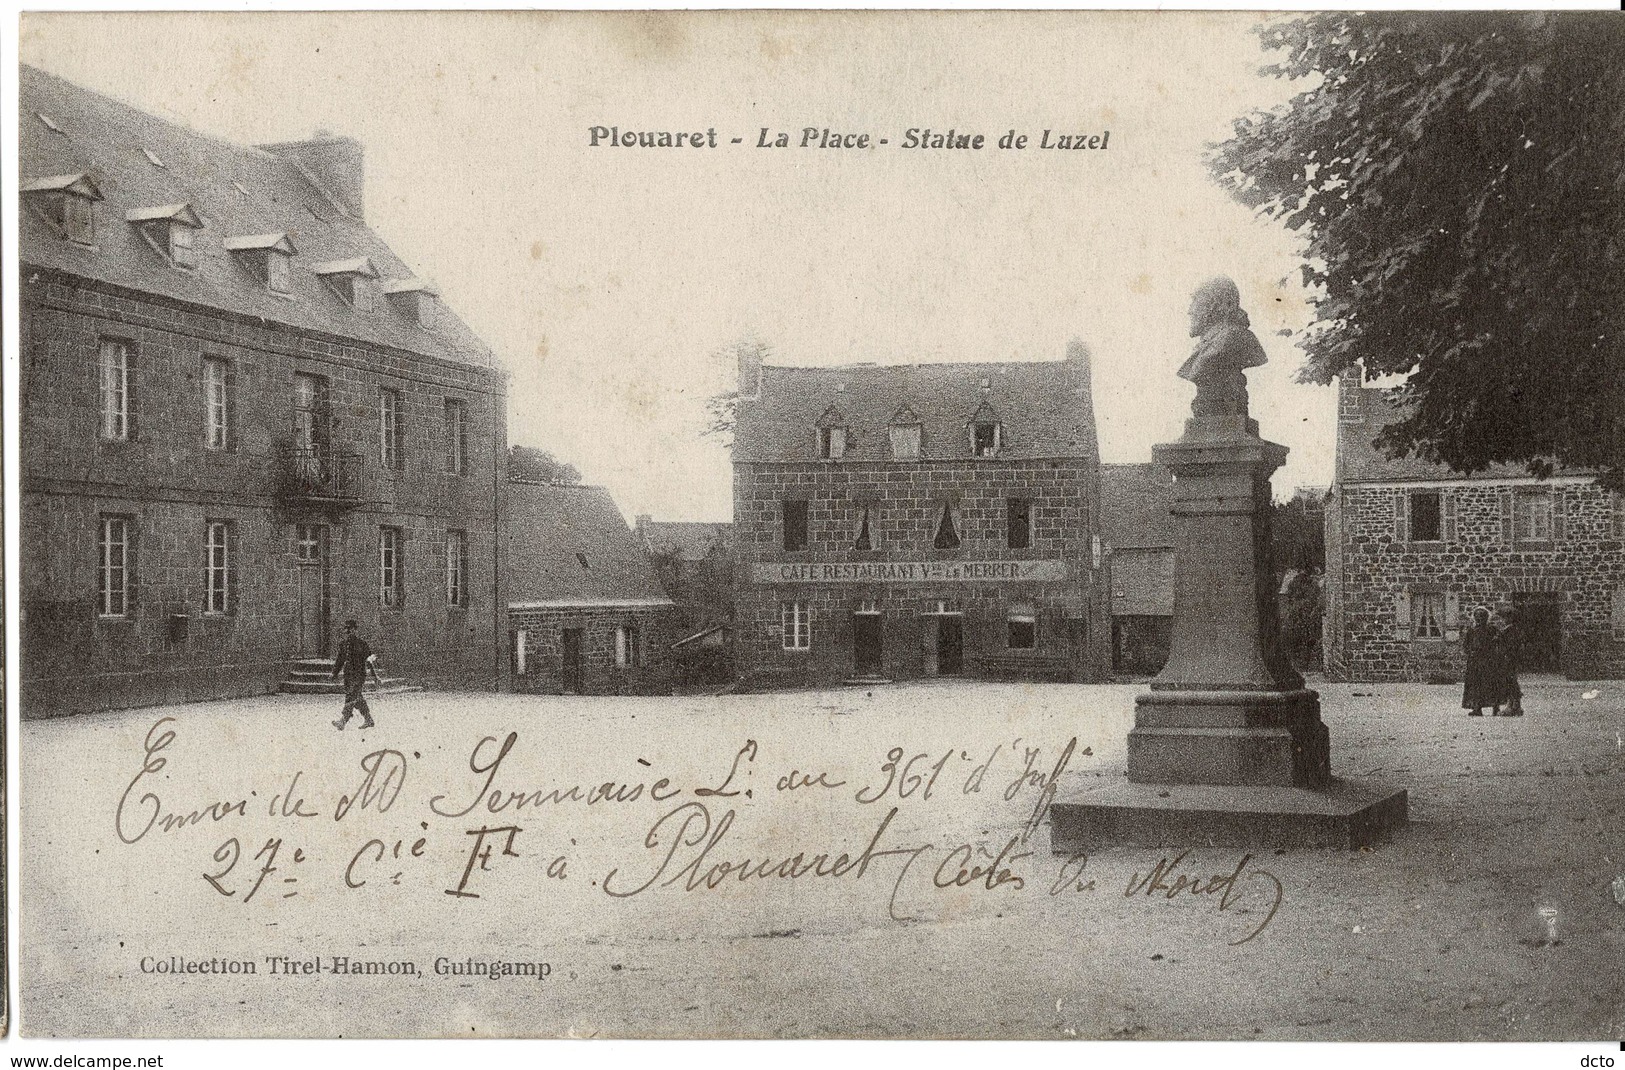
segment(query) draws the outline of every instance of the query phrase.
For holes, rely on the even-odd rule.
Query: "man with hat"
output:
[[[364,718],[361,728],[371,728],[375,723],[363,693],[369,668],[376,680],[377,675],[369,645],[357,635],[358,623],[354,618],[345,622],[345,637],[340,644],[333,672],[334,679],[343,674],[345,693],[345,703],[340,718],[332,723],[342,731],[355,710]]]

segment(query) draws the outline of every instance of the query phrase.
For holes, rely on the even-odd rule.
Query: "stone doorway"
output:
[[[876,677],[881,674],[883,659],[882,632],[882,616],[876,611],[860,610],[853,613],[853,658],[854,674],[859,677]]]
[[[1561,594],[1553,592],[1519,592],[1512,595],[1518,630],[1519,646],[1519,671],[1529,673],[1554,673],[1559,671],[1561,662]]]

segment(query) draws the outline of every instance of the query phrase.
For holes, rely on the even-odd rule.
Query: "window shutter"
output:
[[[1566,499],[1564,487],[1555,487],[1552,491],[1551,499],[1552,505],[1551,536],[1554,541],[1559,542],[1564,540],[1566,532],[1566,524],[1565,513]]]
[[[1408,526],[1409,498],[1408,492],[1400,490],[1395,492],[1394,507],[1394,538],[1396,542],[1403,543],[1409,540]]]
[[[1511,489],[1503,489],[1500,493],[1500,515],[1502,540],[1508,546],[1514,545],[1514,497]]]
[[[1460,598],[1458,592],[1450,591],[1445,593],[1445,619],[1443,622],[1445,640],[1455,641],[1460,639]]]
[[[1613,591],[1611,612],[1612,618],[1612,627],[1616,637],[1625,637],[1625,586],[1621,586]]]
[[[1409,639],[1411,635],[1411,605],[1412,597],[1409,591],[1402,591],[1395,595],[1395,638]]]
[[[1453,494],[1447,490],[1441,492],[1442,501],[1441,506],[1443,517],[1443,539],[1448,544],[1456,542],[1456,500]]]

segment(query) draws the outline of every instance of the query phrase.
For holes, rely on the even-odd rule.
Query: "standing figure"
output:
[[[1466,660],[1462,706],[1473,716],[1482,716],[1485,708],[1495,709],[1498,704],[1495,635],[1489,624],[1490,611],[1481,605],[1473,610],[1473,623],[1463,635],[1463,644]]]
[[[1498,672],[1497,698],[1501,701],[1496,710],[1498,716],[1522,716],[1521,687],[1518,678],[1520,655],[1520,634],[1517,630],[1515,612],[1509,608],[1500,614],[1501,623],[1494,636],[1495,661]]]
[[[343,730],[353,713],[358,710],[364,720],[361,726],[364,730],[375,725],[363,693],[369,669],[377,680],[377,675],[369,645],[357,635],[358,621],[351,619],[345,622],[345,638],[340,644],[333,672],[334,679],[344,676],[345,702],[340,718],[332,722],[337,729]]]

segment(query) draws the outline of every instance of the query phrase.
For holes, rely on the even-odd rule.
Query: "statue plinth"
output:
[[[1135,726],[1128,736],[1127,783],[1094,790],[1076,800],[1051,805],[1052,843],[1058,852],[1111,845],[1365,845],[1406,820],[1406,794],[1337,781],[1330,774],[1329,734],[1320,716],[1319,697],[1292,667],[1280,643],[1271,547],[1271,475],[1286,461],[1287,448],[1260,438],[1257,423],[1248,416],[1244,370],[1265,361],[1228,280],[1216,280],[1192,302],[1192,333],[1202,340],[1180,373],[1199,387],[1182,439],[1153,447],[1155,460],[1174,474],[1175,582],[1169,661],[1136,702]]]

